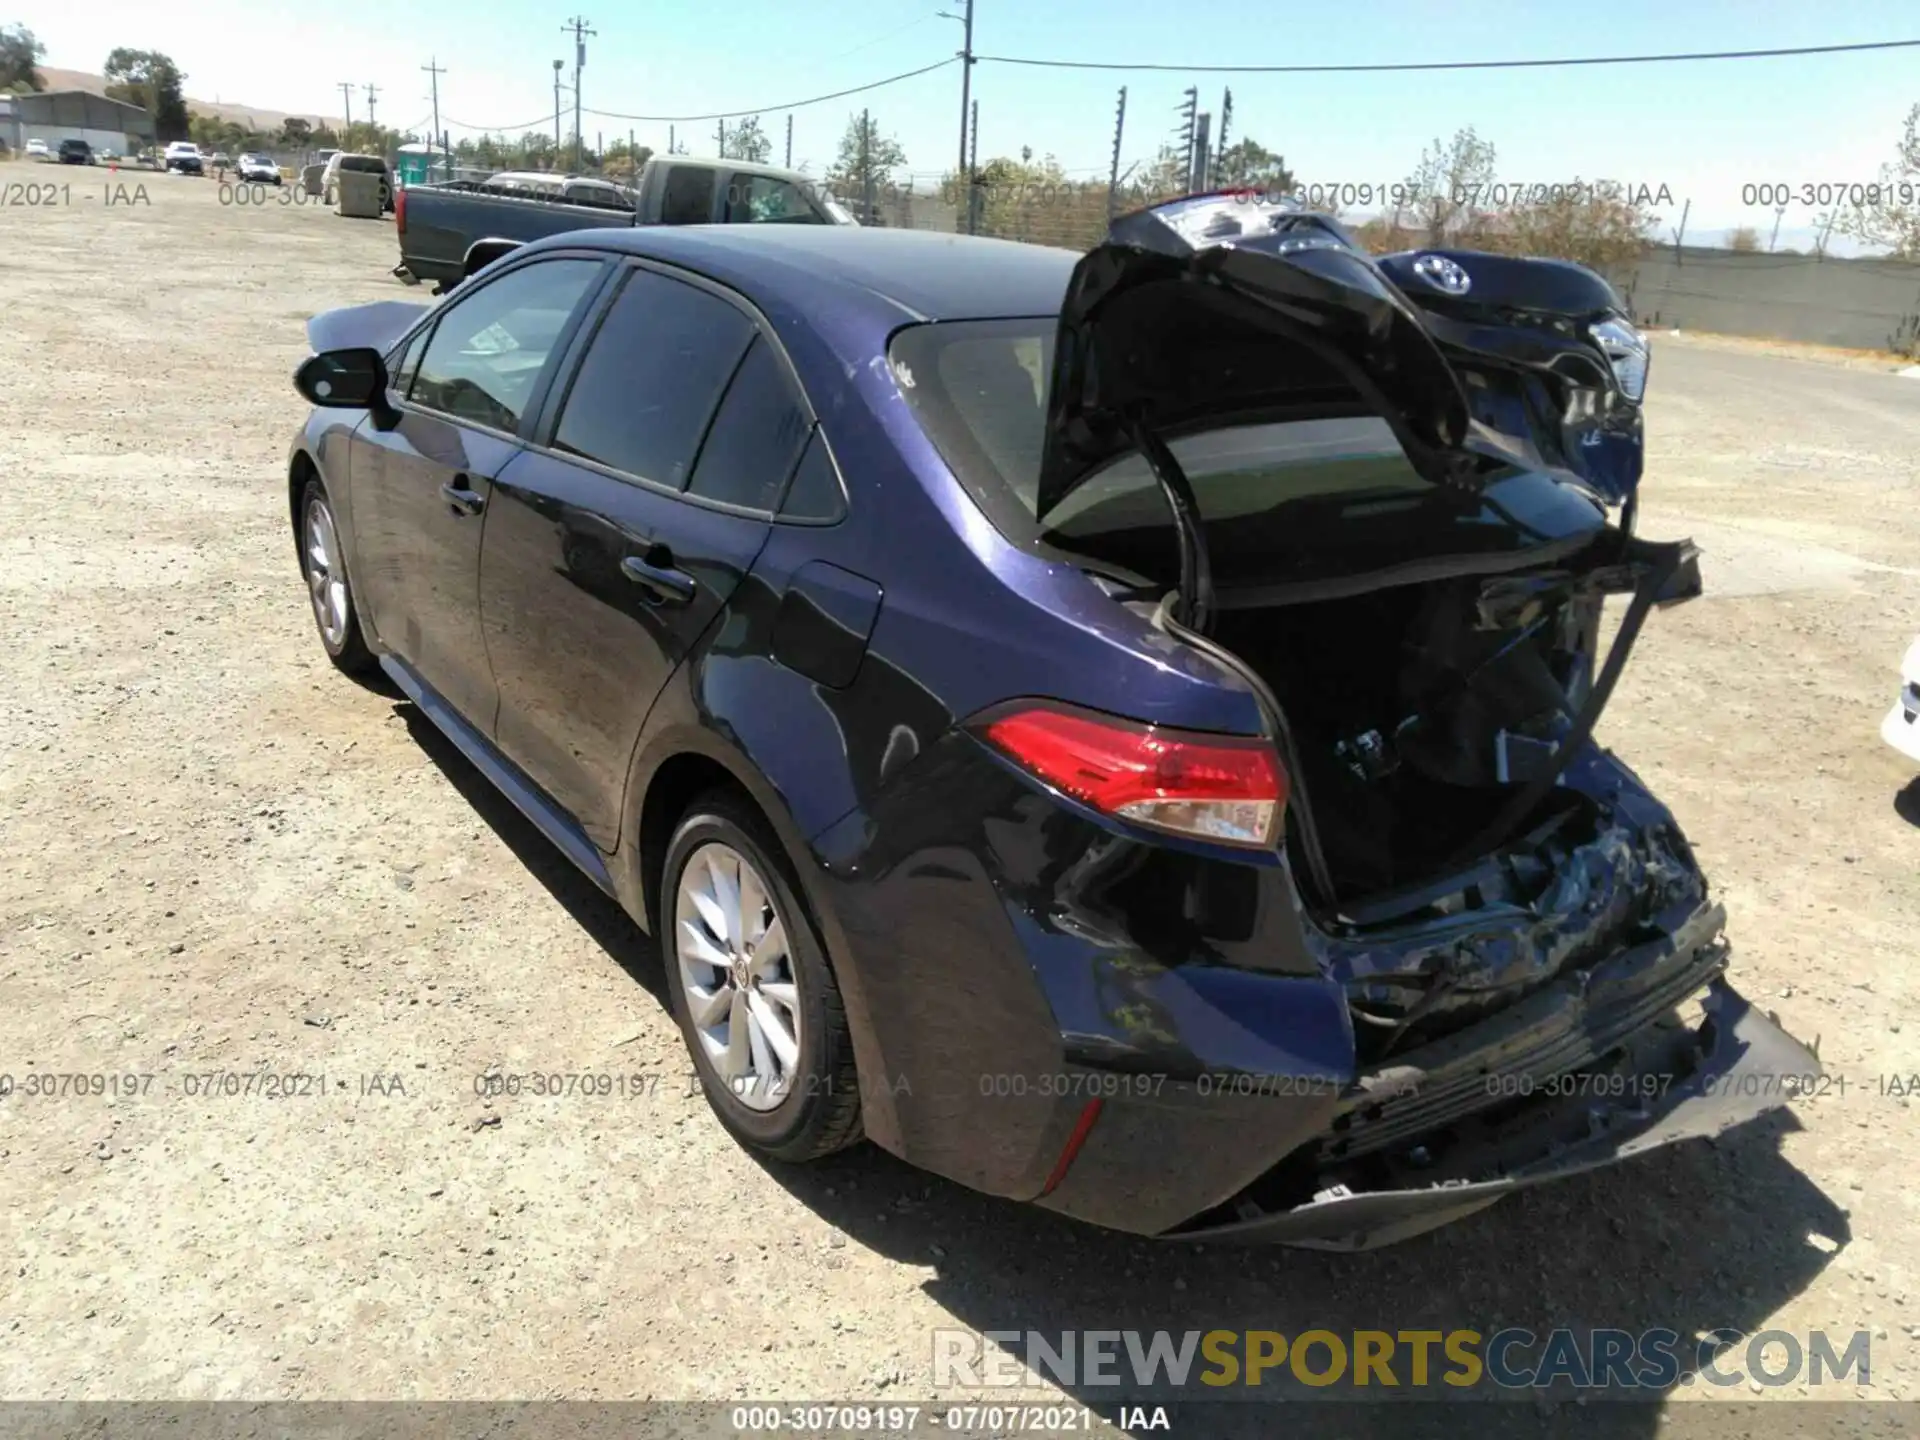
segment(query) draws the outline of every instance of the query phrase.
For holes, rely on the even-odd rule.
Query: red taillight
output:
[[[396,189],[394,196],[394,209],[396,229],[397,233],[404,234],[406,226],[406,189],[402,187]]]
[[[1053,705],[1033,705],[999,715],[981,727],[982,736],[993,746],[1050,785],[1104,813],[1168,831],[1220,843],[1265,847],[1276,841],[1289,786],[1277,753],[1268,741],[1166,729]]]

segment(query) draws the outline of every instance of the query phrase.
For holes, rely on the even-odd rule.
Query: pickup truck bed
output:
[[[401,259],[395,273],[408,280],[431,282],[438,291],[451,287],[510,247],[570,230],[650,224],[753,223],[855,224],[851,216],[804,175],[771,167],[673,157],[649,161],[641,171],[634,210],[504,193],[470,181],[407,187],[395,211]]]

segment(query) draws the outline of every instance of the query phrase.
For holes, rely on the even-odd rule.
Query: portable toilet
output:
[[[431,183],[448,178],[451,167],[451,156],[445,147],[423,143],[413,143],[398,147],[395,160],[396,181],[401,187]]]

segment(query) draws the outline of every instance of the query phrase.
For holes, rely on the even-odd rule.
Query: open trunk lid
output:
[[[1193,197],[1121,217],[1073,272],[1059,321],[1037,500],[1042,517],[1095,472],[1150,439],[1283,420],[1372,413],[1386,421],[1420,475],[1435,483],[1472,489],[1512,467],[1570,472],[1611,504],[1625,500],[1639,479],[1639,400],[1646,373],[1645,346],[1604,279],[1560,262],[1438,251],[1374,260],[1337,222],[1247,192]]]

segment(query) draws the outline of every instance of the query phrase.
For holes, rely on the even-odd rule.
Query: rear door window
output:
[[[779,502],[810,427],[807,413],[778,356],[764,338],[756,338],[738,369],[713,420],[695,465],[687,491],[705,499],[770,512]]]
[[[527,264],[491,281],[470,295],[451,301],[434,326],[411,389],[410,402],[461,420],[512,433],[516,431],[547,363],[575,310],[603,268],[599,260],[564,258]]]
[[[842,483],[823,434],[816,428],[799,462],[780,508],[780,517],[784,520],[802,523],[833,523],[845,517],[846,505]]]
[[[606,312],[567,390],[551,447],[670,489],[682,490],[722,393],[754,338],[754,325],[740,309],[706,290],[651,270],[635,269]]]

